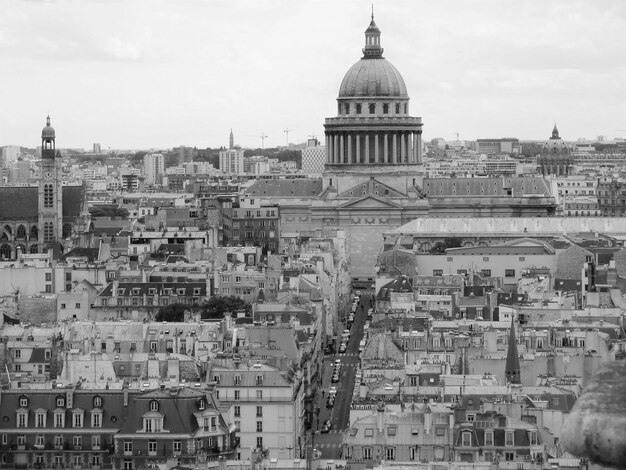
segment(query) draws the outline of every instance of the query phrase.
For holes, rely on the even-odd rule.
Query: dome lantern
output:
[[[42,142],[42,149],[55,149],[55,132],[54,128],[50,124],[50,116],[48,115],[46,119],[46,126],[42,130],[41,136]]]
[[[363,58],[381,58],[384,50],[380,45],[380,35],[381,33],[374,20],[373,7],[372,8],[371,22],[365,32],[365,46],[362,50],[363,54]]]

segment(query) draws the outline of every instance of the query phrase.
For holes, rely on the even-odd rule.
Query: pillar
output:
[[[366,133],[365,136],[365,143],[364,141],[365,147],[365,163],[369,164],[370,162],[370,158],[369,139],[369,133]]]
[[[400,163],[404,163],[406,156],[406,144],[405,140],[406,134],[402,131],[399,136],[400,140]]]
[[[344,138],[344,134],[342,133],[339,140],[340,142],[340,150],[339,148],[340,155],[340,159],[341,163],[346,163],[345,155]]]
[[[413,143],[412,156],[412,162],[414,163],[418,163],[418,156],[417,137],[418,133],[413,133],[412,136]]]
[[[354,162],[353,157],[352,140],[352,136],[349,132],[346,136],[347,142],[347,151],[348,155],[347,155],[349,164]]]
[[[359,162],[361,161],[361,150],[360,152],[361,146],[360,139],[360,135],[361,134],[357,133],[355,139],[356,137],[356,161]]]
[[[422,149],[422,133],[420,129],[417,133],[417,138],[416,159],[416,163],[421,163],[422,153],[421,155]]]
[[[333,162],[331,160],[330,145],[330,137],[327,133],[325,136],[326,160],[327,165],[328,164]]]
[[[384,163],[389,163],[388,146],[388,135],[386,132],[384,135]]]
[[[397,134],[393,132],[392,137],[392,154],[391,163],[398,163],[397,144]]]
[[[380,163],[380,159],[379,140],[379,136],[377,132],[374,137],[375,157],[375,161],[377,164]]]

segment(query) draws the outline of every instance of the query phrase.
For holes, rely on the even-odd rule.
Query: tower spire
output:
[[[234,147],[234,137],[233,132],[231,127],[229,139],[229,149],[233,149]]]
[[[514,323],[514,318],[512,315],[509,337],[508,351],[507,353],[505,369],[505,375],[507,383],[516,384],[521,384],[520,375],[520,366]]]
[[[373,3],[372,5],[371,21],[365,32],[365,46],[362,51],[363,51],[363,58],[382,58],[383,49],[380,45],[380,37],[381,33],[374,20]]]

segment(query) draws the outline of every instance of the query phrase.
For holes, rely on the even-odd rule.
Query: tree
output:
[[[251,304],[240,298],[235,296],[213,296],[201,307],[201,319],[220,319],[224,318],[225,311],[234,314],[237,312],[243,310],[248,317],[251,314],[252,308]]]
[[[185,311],[187,310],[188,306],[179,303],[176,303],[160,307],[156,315],[155,320],[159,322],[165,321],[168,322],[182,322],[185,320],[184,315]]]
[[[92,218],[103,217],[112,217],[110,218],[119,217],[123,219],[128,219],[129,212],[126,208],[122,208],[109,205],[105,206],[93,206],[89,208],[89,212]]]

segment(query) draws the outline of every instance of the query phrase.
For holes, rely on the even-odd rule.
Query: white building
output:
[[[307,147],[302,150],[302,170],[305,175],[318,175],[323,173],[326,156],[326,147],[319,144],[318,139],[309,139],[307,143]]]
[[[165,162],[164,155],[157,153],[153,154],[148,154],[144,156],[143,163],[143,172],[145,179],[145,185],[154,185],[160,183],[160,176],[164,173],[165,168],[164,166]]]
[[[222,174],[235,175],[244,175],[244,150],[239,148],[233,148],[219,151],[219,167]]]

